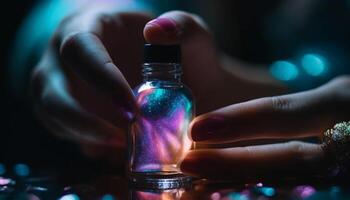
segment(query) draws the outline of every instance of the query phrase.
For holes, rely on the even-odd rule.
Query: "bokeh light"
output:
[[[16,183],[14,181],[8,178],[6,178],[0,177],[0,186],[4,186],[8,185],[12,183],[12,184]]]
[[[316,191],[317,190],[313,187],[309,185],[300,185],[295,188],[293,192],[296,197],[301,199],[305,199],[313,195]]]
[[[4,164],[0,163],[0,175],[4,175],[6,172],[6,168]]]
[[[293,63],[286,61],[281,61],[281,60],[273,63],[270,67],[270,72],[276,79],[284,81],[290,81],[296,79],[298,75],[299,74],[298,69]]]
[[[103,196],[102,196],[101,200],[115,200],[115,199],[112,195],[108,194],[107,194]]]
[[[220,200],[221,198],[221,196],[219,192],[214,192],[216,193],[211,194],[211,200]]]
[[[17,176],[19,176],[24,177],[29,175],[30,171],[30,169],[28,165],[24,164],[16,164],[14,167],[14,171]]]
[[[268,196],[266,197],[271,197],[275,195],[275,193],[276,193],[274,188],[270,187],[263,187],[259,188],[259,189],[263,195]]]
[[[229,193],[228,198],[231,200],[249,200],[249,197],[243,194],[241,194],[237,192],[231,192],[233,193]]]
[[[306,73],[312,76],[319,76],[325,72],[326,68],[326,62],[325,58],[319,55],[315,54],[307,54],[303,56],[301,61],[303,69],[307,72]]]
[[[63,196],[58,200],[80,200],[79,196],[78,196],[75,194],[68,194]]]

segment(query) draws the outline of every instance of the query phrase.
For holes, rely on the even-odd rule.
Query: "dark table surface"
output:
[[[129,184],[126,177],[122,175],[89,172],[82,170],[69,170],[69,172],[63,172],[55,171],[35,173],[32,172],[24,166],[17,166],[16,173],[7,174],[3,173],[0,179],[0,199],[29,200],[86,200],[92,199],[107,200],[175,200],[179,199],[220,200],[246,200],[255,199],[259,200],[278,199],[350,199],[350,186],[346,184],[333,182],[320,178],[305,179],[301,178],[287,178],[270,180],[250,181],[237,180],[228,182],[201,180],[196,180],[192,182],[191,186],[184,188],[162,190],[142,188],[135,188]]]

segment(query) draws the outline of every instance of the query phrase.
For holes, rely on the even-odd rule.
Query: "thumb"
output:
[[[157,18],[147,23],[144,28],[144,36],[147,42],[154,44],[174,44],[181,43],[191,38],[204,37],[211,37],[210,33],[207,26],[201,18],[197,15],[181,11],[172,11],[164,13]]]

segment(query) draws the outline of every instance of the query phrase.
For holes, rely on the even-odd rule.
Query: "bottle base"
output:
[[[163,190],[167,189],[186,188],[191,186],[192,182],[192,177],[183,174],[178,172],[141,172],[143,173],[137,172],[132,172],[129,179],[131,185],[135,187],[149,189],[158,189]]]

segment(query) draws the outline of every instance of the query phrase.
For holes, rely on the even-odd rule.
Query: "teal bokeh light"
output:
[[[4,175],[6,172],[6,168],[4,164],[0,163],[0,175]]]
[[[230,200],[249,200],[249,197],[246,195],[240,193],[234,192],[233,192],[229,194],[228,197]]]
[[[286,61],[275,61],[270,67],[270,73],[276,78],[283,81],[290,81],[296,79],[298,75],[299,74],[298,69],[293,63]]]
[[[108,194],[104,195],[101,199],[102,200],[116,200],[112,195]]]
[[[326,62],[325,58],[319,55],[315,54],[307,54],[305,55],[304,55],[301,61],[303,69],[307,72],[306,73],[312,76],[319,76],[323,74],[325,72],[326,68]]]
[[[274,188],[270,187],[263,187],[260,189],[263,194],[268,197],[271,197],[275,195],[275,193],[276,193]]]
[[[29,166],[25,164],[16,164],[14,167],[14,171],[17,176],[25,177],[29,175],[30,171]]]

